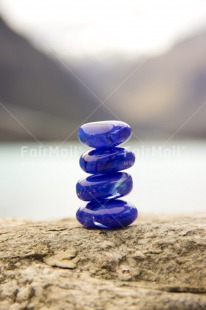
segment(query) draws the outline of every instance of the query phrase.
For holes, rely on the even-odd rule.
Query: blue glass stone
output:
[[[131,129],[129,125],[123,122],[119,121],[100,121],[102,122],[98,122],[88,123],[81,126],[78,131],[79,140],[84,144],[89,146],[93,148],[108,148],[116,146],[127,141],[131,136]]]
[[[132,178],[129,174],[122,172],[117,172],[112,174],[96,175],[92,175],[86,178],[79,180],[76,187],[77,196],[81,199],[85,201],[95,201],[95,202],[104,200],[108,200],[124,196],[128,194],[132,189],[133,183]]]
[[[90,202],[85,206],[80,207],[77,212],[76,215],[77,220],[84,226],[88,228],[99,228],[108,229],[123,228],[129,225],[134,222],[138,215],[138,211],[133,205],[125,201],[121,200],[111,200],[106,202],[100,203],[94,202]]]
[[[133,152],[126,148],[114,147],[115,148],[103,149],[95,149],[85,152],[80,158],[80,166],[85,172],[93,174],[99,174],[115,172],[126,169],[130,168],[134,164],[135,160],[135,156]]]

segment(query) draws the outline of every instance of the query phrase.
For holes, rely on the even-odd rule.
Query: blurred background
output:
[[[134,203],[141,213],[200,213],[206,211],[206,12],[205,1],[185,0],[180,1],[158,0],[153,1],[125,0],[84,1],[80,0],[0,0],[0,217],[23,217],[33,219],[43,219],[67,217],[74,217],[77,209],[82,203],[75,195],[75,184],[79,178],[86,176],[78,166],[79,156],[88,149],[77,141],[77,129],[83,123],[102,120],[120,119],[130,124],[133,130],[133,139],[125,145],[135,152],[137,158],[135,166],[128,171],[134,177],[134,190],[126,199]]]

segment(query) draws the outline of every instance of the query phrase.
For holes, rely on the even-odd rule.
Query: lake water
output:
[[[80,168],[78,162],[80,154],[87,149],[82,146],[78,143],[73,142],[59,146],[57,143],[40,145],[31,143],[17,144],[0,144],[0,217],[22,217],[30,219],[48,219],[57,218],[74,217],[77,209],[83,203],[76,197],[75,188],[77,180],[87,175]],[[127,171],[132,174],[134,182],[134,188],[131,194],[122,199],[130,201],[143,213],[157,213],[161,214],[170,213],[200,213],[206,211],[206,143],[201,141],[196,142],[176,141],[171,144],[162,146],[160,142],[141,144],[135,143],[126,145],[136,153],[136,165]]]

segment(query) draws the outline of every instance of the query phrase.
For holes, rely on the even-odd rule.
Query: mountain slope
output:
[[[156,129],[158,134],[167,132],[169,136],[181,127],[183,128],[178,132],[176,137],[180,136],[199,137],[199,138],[206,137],[206,105],[204,108],[204,103],[206,103],[206,63],[205,59],[206,51],[206,30],[202,32],[185,39],[178,43],[166,53],[156,57],[149,58],[147,62],[136,73],[126,86],[122,88],[116,101],[114,99],[114,105],[121,107],[123,103],[122,99],[128,103],[126,111],[123,111],[121,115],[127,113],[127,117],[135,125],[143,128],[147,127],[152,129],[148,133],[149,136]],[[201,112],[196,114],[199,108]]]
[[[206,31],[201,32],[179,42],[168,51],[161,55],[154,57],[150,57],[142,64],[142,59],[130,59],[118,57],[112,57],[101,61],[85,59],[76,63],[71,59],[67,65],[98,95],[103,99],[117,87],[117,91],[112,94],[107,103],[121,119],[131,124],[135,132],[141,139],[167,137],[171,136],[178,128],[182,127],[176,136],[206,138],[206,104],[206,64],[205,58],[206,52]],[[38,50],[24,38],[9,28],[1,18],[0,20],[0,140],[13,140],[32,139],[36,138],[42,140],[63,140],[70,134],[72,138],[76,137],[76,129],[81,122],[117,118],[102,106],[92,116],[88,117],[97,107],[100,103],[74,76],[71,72],[58,61]],[[125,83],[121,83],[126,78]]]
[[[138,136],[145,138],[162,137],[168,137],[185,123],[194,113],[195,115],[181,130],[176,137],[184,136],[195,137],[206,137],[206,106],[201,107],[206,101],[206,31],[203,31],[179,42],[168,51],[156,57],[150,57],[143,59],[119,59],[113,58],[105,64],[104,62],[98,64],[92,61],[89,63],[83,63],[77,66],[77,71],[86,78],[85,68],[88,68],[91,75],[90,80],[91,87],[96,88],[101,96],[104,97],[109,93],[125,79],[127,81],[111,96],[109,104],[111,108],[121,117],[126,121],[132,124]],[[201,113],[195,114],[198,109],[201,109]]]
[[[33,139],[29,132],[39,139],[63,139],[75,129],[100,103],[72,74],[57,61],[51,57],[39,51],[21,36],[9,28],[1,17],[0,19],[0,101],[4,106],[0,106],[0,139],[5,140],[9,139],[13,140],[18,139]],[[108,112],[101,107],[89,120],[109,118]]]

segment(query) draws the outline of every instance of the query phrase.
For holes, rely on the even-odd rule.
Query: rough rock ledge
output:
[[[0,310],[40,309],[45,310],[55,309],[62,310],[93,310],[111,310],[115,309],[148,310],[152,309],[161,310],[177,310],[181,309],[198,310],[206,309],[206,215],[190,216],[183,215],[179,216],[160,217],[148,215],[144,215],[133,225],[125,229],[108,231],[104,230],[88,230],[82,227],[74,220],[65,220],[45,222],[33,222],[15,219],[0,219]]]

